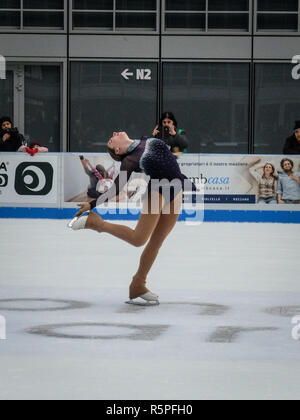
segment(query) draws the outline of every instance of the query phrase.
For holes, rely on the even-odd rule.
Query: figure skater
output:
[[[182,174],[176,159],[166,144],[162,140],[151,138],[143,138],[139,140],[131,140],[125,132],[115,132],[108,143],[108,151],[113,159],[121,162],[121,172],[115,180],[113,187],[108,190],[105,195],[92,202],[79,205],[81,208],[68,226],[74,230],[90,229],[100,233],[106,232],[137,247],[143,246],[148,242],[141,256],[139,267],[131,282],[129,290],[130,303],[137,303],[136,299],[141,298],[149,304],[159,304],[158,296],[150,291],[146,286],[147,276],[158,254],[159,250],[176,223],[182,208],[182,196],[183,188],[195,191],[197,189],[186,176]],[[143,200],[143,208],[135,230],[123,225],[106,222],[98,215],[90,210],[119,194],[125,186],[133,172],[143,172],[151,178]],[[81,216],[89,210],[88,216]]]

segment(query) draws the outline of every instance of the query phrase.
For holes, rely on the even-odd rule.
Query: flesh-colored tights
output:
[[[182,193],[179,193],[169,205],[164,205],[164,198],[158,193],[152,193],[150,201],[144,203],[142,213],[135,229],[132,229],[127,226],[106,222],[99,216],[91,212],[87,223],[86,228],[95,230],[99,232],[103,232],[108,233],[137,247],[143,246],[148,243],[141,256],[139,266],[137,271],[133,278],[129,291],[129,295],[130,299],[134,299],[149,291],[146,286],[146,282],[147,276],[153,264],[164,241],[172,230],[178,219],[181,210],[182,202]]]

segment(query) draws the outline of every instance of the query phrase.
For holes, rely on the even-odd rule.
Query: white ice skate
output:
[[[73,218],[73,219],[68,225],[68,227],[75,231],[80,230],[85,228],[88,217],[89,216],[83,216],[81,217],[77,217]]]
[[[135,299],[132,299],[124,303],[128,304],[143,306],[154,306],[159,305],[159,296],[149,291],[139,297]]]

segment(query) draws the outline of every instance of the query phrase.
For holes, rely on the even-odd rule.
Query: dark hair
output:
[[[120,162],[128,155],[126,154],[119,155],[115,153],[114,149],[113,149],[109,147],[107,147],[108,152],[112,158],[114,160]]]
[[[107,172],[106,170],[102,165],[98,164],[97,166],[96,164],[96,169],[100,174],[101,175],[104,177],[105,176],[107,176]]]
[[[300,128],[300,121],[299,120],[295,121],[295,123],[294,132],[299,130]]]
[[[2,127],[2,125],[4,122],[8,122],[12,124],[13,124],[12,119],[10,117],[4,116],[0,118],[0,127]]]
[[[290,162],[290,163],[292,166],[293,169],[294,165],[293,161],[287,158],[283,158],[285,159],[282,159],[281,163],[280,163],[282,170],[284,166],[284,164],[286,161]]]
[[[29,148],[32,149],[36,146],[41,147],[41,144],[38,142],[32,142],[29,144]]]
[[[162,125],[163,120],[167,118],[168,118],[173,121],[175,127],[177,128],[178,124],[177,125],[177,121],[173,113],[171,112],[164,112],[161,116],[159,123],[159,125]]]

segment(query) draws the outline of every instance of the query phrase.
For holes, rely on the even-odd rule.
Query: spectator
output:
[[[37,153],[46,153],[48,152],[48,148],[44,147],[41,146],[40,143],[36,142],[31,142],[28,147],[24,145],[21,146],[18,150],[18,152],[26,152],[32,156],[33,156]]]
[[[277,202],[276,196],[277,188],[277,177],[275,173],[275,168],[273,164],[268,162],[264,165],[251,168],[250,171],[251,175],[255,178],[259,185],[258,202],[264,204],[276,204]]]
[[[288,159],[283,159],[281,162],[281,166],[284,172],[279,174],[278,189],[277,193],[278,195],[278,204],[300,204],[300,173],[293,171],[294,164],[292,160]]]
[[[17,151],[22,145],[24,141],[24,136],[19,133],[17,128],[13,128],[13,124],[11,118],[5,116],[0,119],[0,152],[13,152]]]
[[[188,143],[187,138],[184,130],[180,129],[177,129],[177,122],[175,117],[172,112],[164,112],[161,117],[159,123],[155,128],[152,134],[153,136],[162,140],[169,145],[173,154],[178,158],[182,153],[187,151]]]
[[[300,155],[300,121],[296,121],[293,135],[287,138],[286,141],[283,151],[284,154],[289,155],[296,154]]]

